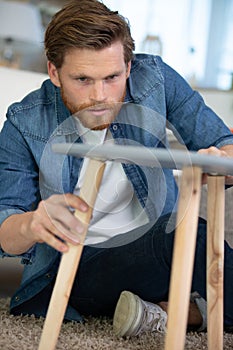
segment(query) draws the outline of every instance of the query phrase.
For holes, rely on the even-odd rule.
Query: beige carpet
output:
[[[164,345],[164,335],[157,333],[152,333],[131,339],[119,339],[113,334],[112,329],[111,320],[89,318],[85,324],[70,323],[62,325],[56,349],[65,350],[74,350],[78,349],[83,350],[110,350],[114,349],[121,350],[149,350],[153,349],[158,350],[163,349]],[[9,298],[0,298],[0,350],[34,350],[38,348],[44,320],[31,317],[15,317],[9,314],[8,310],[9,304]],[[207,349],[207,337],[205,333],[200,334],[194,333],[188,333],[186,339],[186,344],[185,349],[191,349],[200,350]],[[233,349],[233,335],[228,334],[224,334],[224,349]]]
[[[38,348],[44,320],[31,317],[14,317],[10,315],[8,311],[9,305],[9,298],[19,285],[22,272],[22,267],[16,259],[0,259],[0,350],[35,350]],[[88,319],[85,325],[72,323],[63,325],[60,334],[57,345],[56,350],[115,350],[159,350],[164,348],[164,336],[158,333],[146,334],[137,338],[131,339],[119,339],[114,336],[112,329],[111,320]],[[232,208],[233,202],[233,188],[226,191],[226,223],[225,228],[226,234],[226,238],[233,248],[233,230],[232,226],[233,214]],[[204,333],[199,334],[195,333],[188,333],[186,337],[186,344],[185,349],[200,350],[207,349],[207,335]],[[224,349],[228,350],[233,348],[233,334],[224,334]],[[204,186],[202,196],[203,196],[200,210],[201,216],[206,217],[206,189]]]

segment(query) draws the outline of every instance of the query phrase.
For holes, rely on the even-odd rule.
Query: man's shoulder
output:
[[[150,54],[144,53],[135,53],[132,62],[132,71],[139,69],[140,67],[143,68],[151,68],[151,67],[159,69],[157,68],[161,68],[160,69],[163,67],[164,63],[161,57],[157,55]]]
[[[12,115],[22,111],[23,110],[29,110],[34,108],[40,105],[46,105],[53,102],[54,100],[55,91],[55,87],[50,80],[51,79],[46,79],[42,84],[40,88],[32,91],[27,94],[21,101],[11,104],[8,109],[8,115]]]
[[[133,61],[132,59],[130,76],[128,82],[128,93],[134,101],[141,102],[144,98],[146,96],[150,94],[154,91],[158,90],[158,86],[163,87],[165,78],[164,71],[164,64],[161,57],[153,55],[147,54],[139,53],[134,55]]]
[[[12,124],[23,134],[31,135],[33,137],[41,138],[46,136],[50,134],[57,126],[56,110],[57,98],[60,102],[60,93],[56,87],[52,83],[49,79],[44,81],[39,89],[33,91],[28,94],[19,102],[13,103],[8,109],[7,113],[7,117],[8,121]]]

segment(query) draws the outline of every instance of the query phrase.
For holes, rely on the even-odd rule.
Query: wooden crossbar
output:
[[[185,345],[185,339],[187,326],[188,312],[193,271],[200,200],[201,196],[201,181],[202,171],[200,167],[184,167],[182,174],[177,219],[171,275],[168,309],[168,317],[167,332],[165,340],[165,350],[183,350]],[[208,198],[207,205],[208,209],[207,226],[207,284],[208,346],[210,350],[222,350],[223,346],[223,277],[224,245],[224,176],[208,176]],[[83,249],[83,243],[85,239],[93,208],[104,171],[104,163],[100,161],[90,160],[80,195],[90,206],[88,213],[75,212],[75,214],[85,225],[82,244],[75,246],[69,244],[69,252],[63,254],[52,296],[50,302],[38,350],[54,350],[56,345],[64,315]]]

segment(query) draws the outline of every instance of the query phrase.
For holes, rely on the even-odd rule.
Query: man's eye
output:
[[[116,79],[117,75],[112,75],[108,77],[107,80],[112,80]]]
[[[80,77],[77,79],[81,82],[86,82],[88,79],[85,77]]]

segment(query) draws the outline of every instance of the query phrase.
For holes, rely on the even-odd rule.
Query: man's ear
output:
[[[53,63],[49,61],[48,60],[47,66],[48,74],[52,82],[55,86],[59,87],[61,86],[59,77],[57,69]]]
[[[129,61],[127,65],[126,78],[128,78],[130,74],[131,66],[131,61]]]

